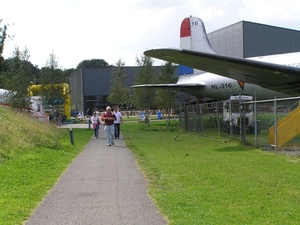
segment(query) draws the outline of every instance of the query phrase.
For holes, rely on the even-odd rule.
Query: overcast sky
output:
[[[6,39],[4,54],[5,59],[11,57],[14,48],[18,47],[22,51],[27,47],[31,57],[29,61],[40,68],[46,65],[47,60],[53,51],[56,56],[61,69],[75,68],[82,60],[97,59],[103,59],[109,64],[115,64],[120,58],[128,66],[136,66],[136,57],[140,57],[145,50],[157,47],[179,47],[179,32],[181,21],[190,15],[199,17],[203,20],[208,33],[243,20],[293,29],[300,30],[300,0],[294,0],[110,0],[54,0],[50,1],[40,0],[9,0],[1,2],[0,18],[4,21],[0,25],[9,24],[7,33],[14,36],[13,40]],[[156,65],[162,65],[161,61],[156,60]]]

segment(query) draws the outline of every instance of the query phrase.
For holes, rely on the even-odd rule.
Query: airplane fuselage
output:
[[[205,83],[205,86],[197,89],[199,90],[189,90],[186,92],[193,92],[192,95],[197,96],[204,96],[217,99],[224,100],[228,99],[232,95],[236,95],[240,94],[245,95],[256,96],[256,100],[264,99],[268,99],[276,97],[279,98],[288,97],[289,95],[279,92],[264,88],[258,85],[244,82],[236,80],[215,74],[204,72],[206,73],[198,74],[184,75],[180,76],[178,83]],[[299,51],[294,53],[290,53],[274,55],[256,57],[248,58],[252,60],[285,65],[287,66],[300,67],[300,55]]]
[[[191,88],[183,91],[197,97],[208,97],[216,99],[224,100],[229,99],[233,95],[240,95],[238,94],[245,95],[256,96],[256,100],[263,99],[267,99],[277,97],[277,98],[288,97],[288,95],[258,86],[258,85],[242,82],[214,74],[210,73],[205,73],[197,75],[181,75],[179,80],[176,84],[185,83],[205,83],[205,86],[200,87],[196,88]]]

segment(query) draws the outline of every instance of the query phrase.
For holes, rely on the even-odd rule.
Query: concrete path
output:
[[[115,140],[115,145],[108,147],[106,141],[105,133],[101,125],[99,139],[92,138],[83,151],[71,164],[56,184],[30,218],[25,224],[30,225],[78,225],[98,225],[102,224],[107,225],[158,225],[167,223],[160,214],[147,193],[147,182],[138,168],[132,153],[126,147],[122,138]],[[88,128],[88,124],[63,125],[61,128],[77,127]]]

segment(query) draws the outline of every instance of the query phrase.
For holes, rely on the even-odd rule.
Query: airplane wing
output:
[[[175,89],[181,90],[196,87],[202,87],[206,85],[203,83],[185,83],[181,84],[146,84],[130,86],[133,88],[168,88],[173,90],[173,89],[177,90]]]
[[[199,94],[198,93],[201,88],[201,87],[205,87],[205,83],[178,83],[174,84],[144,84],[131,86],[131,88],[158,88],[174,90],[187,93],[192,95],[195,96],[199,96]]]
[[[292,95],[299,94],[300,92],[300,68],[271,63],[263,62],[249,59],[239,58],[215,54],[200,52],[189,50],[170,48],[162,48],[158,49],[148,50],[144,52],[145,55],[151,57],[184,65],[197,69],[213,73],[233,79],[255,84],[268,89]]]

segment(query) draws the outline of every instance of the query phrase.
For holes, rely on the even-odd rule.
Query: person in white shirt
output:
[[[93,112],[93,114],[91,118],[91,121],[93,125],[95,139],[96,137],[98,140],[99,134],[100,119],[99,116],[95,113],[97,112]]]
[[[84,114],[81,109],[79,113],[77,116],[78,119],[80,120],[84,120]]]
[[[117,139],[119,139],[120,131],[120,125],[122,122],[122,117],[121,113],[118,109],[118,107],[114,107],[114,113],[113,111],[114,115],[115,113],[116,119],[114,122],[114,129],[115,127],[114,131],[115,139],[119,138]]]

